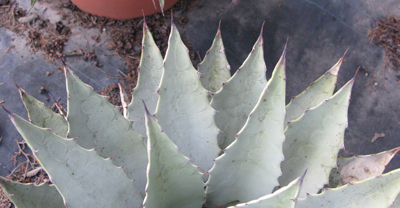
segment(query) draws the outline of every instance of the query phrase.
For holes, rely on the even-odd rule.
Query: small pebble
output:
[[[39,91],[40,94],[44,94],[45,93],[49,91],[44,87],[42,86]]]

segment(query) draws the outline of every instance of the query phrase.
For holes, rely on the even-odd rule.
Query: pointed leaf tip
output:
[[[350,48],[347,48],[343,56],[344,57],[346,55]]]
[[[336,76],[337,76],[339,71],[344,58],[344,57],[345,56],[341,57],[337,63],[329,70],[328,71],[331,75]]]
[[[389,151],[391,151],[393,155],[395,155],[400,151],[400,147],[396,147],[398,148],[395,148],[391,150]]]
[[[354,76],[352,79],[354,81],[357,75],[359,70],[360,70],[361,67],[358,67]]]
[[[282,56],[285,57],[286,57],[287,46],[288,44],[289,38],[287,38],[287,40],[285,44]]]
[[[277,64],[276,63],[276,67],[277,67],[281,65],[285,66],[284,67],[284,69],[282,70],[286,71],[286,54],[287,46],[288,42],[286,42],[286,43],[283,50],[282,54]],[[269,88],[265,88],[266,92],[268,89]]]
[[[303,180],[308,170],[309,169],[306,169],[303,175],[299,178],[300,182],[301,185],[303,182]],[[283,175],[282,174],[282,176],[283,176]]]
[[[157,8],[156,4],[154,0],[152,0],[153,4],[155,9],[157,10]]]
[[[343,60],[349,49],[350,48],[347,48],[343,55],[341,59],[342,62]]]
[[[204,202],[204,185],[201,173],[197,170],[198,168],[191,164],[189,159],[182,154],[177,147],[161,129],[160,125],[148,118],[150,116],[146,114],[146,129],[148,137],[147,145],[149,162],[147,169],[147,177],[146,196],[144,200],[145,207],[200,207]],[[173,193],[170,191],[171,184],[175,184]]]
[[[14,80],[12,80],[14,84],[21,93],[21,89],[23,92],[24,90],[18,86]]]
[[[63,61],[64,69],[64,73],[66,78],[68,74],[71,75],[75,73],[66,65],[65,64]]]
[[[144,10],[142,8],[143,20],[143,28],[146,24],[145,15],[144,13]]]
[[[12,113],[5,108],[1,102],[0,101],[0,105],[3,109],[8,115],[11,120],[14,120],[14,116],[16,116],[16,115]]]
[[[165,1],[163,0],[159,0],[161,12],[162,12],[163,16],[165,16],[164,13],[164,9]]]
[[[264,25],[265,25],[265,21],[264,21],[261,28],[260,35],[261,37],[263,35]]]
[[[62,57],[60,57],[60,59],[64,68],[67,66],[65,62],[66,60]]]
[[[261,29],[260,34],[257,40],[256,39],[256,43],[253,45],[252,52],[254,52],[259,44],[261,44],[262,47],[263,45],[263,38],[262,33],[263,35],[263,30],[264,24],[263,24]],[[239,67],[237,71],[239,71],[241,67]]]
[[[221,37],[221,21],[220,19],[218,28],[215,38],[220,37]]]

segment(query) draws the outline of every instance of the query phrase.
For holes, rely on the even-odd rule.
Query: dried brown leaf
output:
[[[340,171],[340,175],[342,179],[345,183],[354,182],[360,181],[368,178],[381,175],[384,171],[386,166],[390,161],[396,154],[400,150],[400,146],[391,150],[386,151],[376,154],[358,156],[354,156],[352,161],[343,166],[342,170]]]

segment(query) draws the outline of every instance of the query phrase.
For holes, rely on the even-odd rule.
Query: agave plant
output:
[[[286,46],[269,80],[266,79],[266,67],[264,61],[262,32],[248,57],[231,78],[229,71],[230,67],[225,57],[224,48],[219,30],[209,51],[197,70],[192,66],[187,49],[180,38],[177,28],[172,24],[168,50],[163,59],[145,23],[139,81],[131,102],[122,99],[124,114],[81,81],[68,67],[64,68],[68,94],[68,114],[56,114],[19,87],[20,93],[29,115],[30,122],[8,111],[10,118],[50,177],[52,184],[31,185],[12,182],[0,176],[0,185],[17,207],[229,207],[322,207],[387,207],[392,204],[400,190],[400,169],[381,175],[385,166],[398,149],[374,155],[343,159],[338,157],[338,151],[343,148],[344,131],[347,125],[347,113],[354,77],[333,95],[338,72],[343,58],[285,107],[286,69]],[[341,186],[320,192],[330,180],[330,186]],[[367,164],[370,171],[362,176],[356,171],[365,170]],[[361,181],[345,185],[350,177]],[[379,166],[367,161],[385,161]]]

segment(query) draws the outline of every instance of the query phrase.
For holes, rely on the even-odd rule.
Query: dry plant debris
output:
[[[40,164],[39,163],[34,156],[30,154],[25,152],[26,144],[25,142],[20,142],[16,141],[17,144],[19,149],[19,152],[14,155],[11,159],[16,167],[15,168],[10,174],[7,178],[12,179],[10,180],[26,183],[33,183],[37,185],[46,182],[50,182],[48,175],[44,171],[40,170],[40,171],[33,175],[28,176],[28,172],[29,173],[33,170],[40,168]],[[19,157],[23,157],[25,161],[21,163],[18,164],[18,160],[16,159]]]
[[[143,18],[137,18],[124,21],[98,18],[90,18],[87,16],[94,16],[86,13],[82,18],[80,22],[86,22],[85,19],[93,19],[98,21],[102,24],[108,25],[111,30],[111,38],[109,45],[111,49],[115,50],[116,54],[124,60],[129,71],[125,73],[120,72],[122,76],[119,80],[124,88],[124,90],[127,94],[129,100],[138,77],[138,68],[140,60],[143,23]],[[171,10],[172,8],[174,23],[180,27],[186,28],[188,20],[187,15],[191,7],[197,2],[194,0],[181,0],[168,11],[164,12],[165,17],[160,14],[155,14],[146,17],[146,23],[152,33],[153,37],[163,56],[164,56],[168,45],[168,40],[170,29]],[[121,105],[118,84],[108,86],[101,91],[101,94],[109,97],[109,101],[113,104],[119,106]],[[193,64],[196,65],[195,58],[195,52],[191,50],[192,43],[188,42],[183,33],[182,37],[184,42],[188,48]],[[89,23],[85,26],[88,26],[92,23]]]
[[[120,69],[121,75],[115,76],[104,73],[110,78],[118,79],[121,83],[128,95],[131,95],[136,83],[138,76],[138,68],[140,60],[143,22],[143,18],[138,18],[126,20],[116,20],[111,18],[101,17],[84,12],[79,9],[69,0],[65,0],[58,6],[61,8],[66,8],[72,11],[72,15],[69,16],[65,15],[64,19],[69,23],[77,24],[86,28],[96,28],[102,31],[107,30],[111,30],[111,37],[108,44],[110,48],[114,50],[116,54],[125,62],[125,66],[129,72],[123,73]],[[158,14],[151,15],[146,17],[146,22],[152,33],[156,43],[160,49],[162,55],[164,55],[168,45],[167,43],[170,30],[170,21],[172,13],[171,10],[174,11],[174,23],[181,27],[186,28],[188,20],[187,15],[191,8],[196,2],[196,0],[181,0],[169,10],[163,13],[165,16]],[[111,103],[118,106],[121,105],[118,85],[114,84],[104,88],[101,92],[102,95],[108,96]],[[88,57],[87,52],[81,49],[77,55],[84,55],[83,60],[91,62],[93,56]],[[182,34],[183,40],[189,49],[192,60],[194,60],[195,54],[191,49],[191,45]],[[103,65],[93,58],[92,64],[97,67],[101,67]],[[90,37],[97,42],[100,42],[100,37]],[[64,54],[66,57],[70,54]]]
[[[371,43],[374,42],[379,45],[381,45],[384,49],[386,54],[385,56],[386,62],[386,66],[390,66],[389,67],[400,72],[400,20],[393,16],[391,16],[386,19],[383,19],[377,22],[377,27],[373,30],[368,31],[370,38]],[[398,73],[398,79],[400,79],[400,73]]]
[[[26,11],[20,8],[17,3],[13,2],[6,2],[8,3],[0,7],[0,27],[4,27],[16,33],[21,33],[27,30],[27,34],[26,38],[31,51],[32,52],[37,52],[40,48],[43,54],[44,52],[49,62],[55,62],[55,59],[61,57],[64,46],[70,34],[70,30],[68,27],[64,26],[62,22],[57,22],[55,25],[50,23],[49,20],[45,20],[33,13],[28,16]]]
[[[0,6],[0,19],[1,19],[0,23],[0,27],[4,27],[12,31],[17,33],[25,30],[25,26],[24,23],[18,22],[19,18],[26,16],[26,11],[18,7],[18,5],[14,3],[10,3],[9,1],[4,1]]]
[[[385,133],[375,133],[374,137],[371,139],[371,143],[372,143],[378,139],[378,138],[382,138],[385,137]]]
[[[57,22],[55,26],[48,22],[48,20],[44,21],[39,18],[35,23],[35,27],[29,28],[28,33],[27,40],[32,52],[36,52],[39,48],[45,54],[49,61],[54,62],[56,58],[62,57],[62,55],[65,44],[68,40],[70,33],[70,29],[65,26],[61,22]]]
[[[43,183],[50,183],[50,180],[47,174],[41,167],[39,163],[36,158],[32,155],[26,152],[25,147],[26,149],[26,142],[20,142],[16,141],[18,146],[19,150],[11,159],[13,162],[15,167],[12,171],[7,177],[8,179],[24,183],[33,183],[37,185]],[[0,208],[9,208],[14,207],[0,187]],[[23,162],[17,162],[21,160],[21,158]]]
[[[110,48],[115,50],[115,54],[125,61],[128,72],[116,77],[111,75],[105,74],[110,78],[116,78],[121,82],[124,87],[127,94],[131,94],[133,89],[136,85],[136,81],[138,77],[138,66],[140,61],[143,18],[138,18],[126,20],[117,20],[109,18],[96,16],[82,11],[78,8],[69,0],[61,0],[57,1],[43,0],[52,3],[61,10],[65,8],[71,10],[71,16],[63,12],[63,20],[68,24],[77,24],[86,28],[97,28],[100,30],[111,30],[111,38],[109,44]],[[17,33],[27,31],[27,41],[32,53],[41,49],[42,53],[46,55],[48,62],[58,63],[55,59],[66,56],[83,56],[82,59],[91,63],[97,67],[103,66],[98,60],[93,50],[87,51],[83,49],[66,53],[63,53],[63,49],[71,34],[71,29],[61,22],[54,24],[36,15],[29,19],[26,11],[18,7],[18,3],[8,2],[5,5],[0,7],[0,27],[5,27]],[[185,28],[188,22],[187,15],[191,8],[196,2],[196,0],[181,0],[169,10],[161,14],[155,14],[146,17],[146,21],[161,52],[164,55],[168,45],[167,43],[170,30],[171,9],[174,12],[174,23],[179,26]],[[121,104],[114,101],[119,100],[119,93],[115,93],[114,85],[103,89],[101,93],[110,97],[109,101],[116,105]],[[196,54],[190,49],[192,44],[185,40],[184,34],[181,35],[183,39],[190,51],[190,55],[193,61]],[[97,42],[100,42],[100,36],[91,38]],[[30,20],[20,22],[21,17]]]
[[[0,187],[0,208],[9,208],[14,207],[10,201]]]

